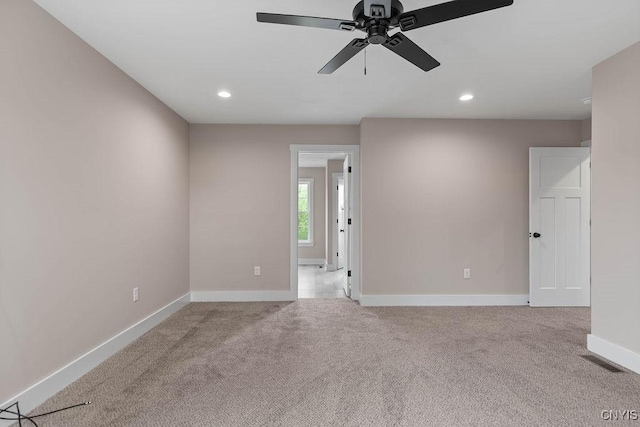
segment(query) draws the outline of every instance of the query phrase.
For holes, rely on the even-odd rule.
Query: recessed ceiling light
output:
[[[592,98],[590,97],[588,97],[581,100],[581,101],[584,105],[588,105],[592,104]]]
[[[219,97],[224,98],[230,98],[231,96],[230,92],[226,91],[220,91],[218,94]]]
[[[458,98],[462,101],[469,101],[473,99],[475,97],[471,94],[465,94]]]

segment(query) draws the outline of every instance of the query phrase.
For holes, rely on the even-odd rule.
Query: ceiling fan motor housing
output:
[[[384,25],[372,25],[367,28],[367,35],[368,33],[367,41],[371,44],[380,44],[384,43],[387,39],[387,35],[388,27]]]

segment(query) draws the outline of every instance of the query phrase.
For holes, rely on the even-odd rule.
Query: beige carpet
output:
[[[533,309],[525,307],[485,308],[364,308],[348,300],[302,300],[295,303],[192,303],[34,411],[36,413],[91,399],[94,404],[40,419],[40,426],[302,426],[545,425],[603,425],[602,410],[640,409],[640,376],[629,372],[614,374],[583,359],[589,327],[589,309]]]

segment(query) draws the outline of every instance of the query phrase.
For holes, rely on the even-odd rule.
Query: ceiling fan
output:
[[[402,3],[397,0],[362,0],[353,9],[353,20],[345,20],[315,17],[266,13],[257,13],[257,22],[292,25],[346,31],[360,30],[366,33],[366,37],[353,40],[318,72],[321,74],[331,74],[370,44],[380,44],[412,63],[426,72],[439,66],[439,62],[401,33],[414,29],[495,9],[512,5],[514,0],[455,0],[411,11],[405,13]],[[398,27],[401,31],[389,36],[388,32]]]

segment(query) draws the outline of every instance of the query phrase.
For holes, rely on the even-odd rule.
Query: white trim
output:
[[[338,257],[332,254],[334,253],[338,253],[338,240],[339,234],[337,221],[339,213],[339,194],[337,188],[340,177],[343,178],[344,174],[343,172],[332,172],[332,186],[331,195],[333,202],[333,212],[331,212],[331,222],[332,244],[330,260],[335,262],[330,263],[331,269],[328,268],[327,271],[337,271]]]
[[[582,142],[581,143],[581,147],[586,148],[591,148],[592,144],[592,140],[587,140]]]
[[[336,265],[332,264],[326,264],[326,271],[330,272],[332,271],[336,271]]]
[[[326,260],[321,258],[299,258],[298,261],[298,265],[318,265],[325,266],[326,262]]]
[[[297,227],[297,193],[298,171],[298,153],[343,153],[351,155],[352,171],[350,195],[352,199],[352,227],[351,232],[352,246],[351,263],[350,268],[352,272],[351,281],[352,285],[351,292],[351,298],[357,301],[360,297],[360,264],[361,242],[360,238],[361,230],[360,197],[360,147],[356,145],[290,145],[291,154],[290,161],[291,172],[290,190],[290,292],[297,300],[298,290],[298,260]]]
[[[306,184],[308,189],[308,211],[307,211],[309,220],[308,231],[308,240],[298,240],[298,245],[303,247],[310,246],[308,247],[314,246],[314,211],[315,207],[314,198],[314,192],[315,182],[314,178],[298,178],[298,188],[300,184]],[[298,218],[296,221],[296,226],[298,223]],[[298,216],[299,214],[299,206],[298,208]]]
[[[297,299],[297,293],[295,298],[292,298],[292,295],[290,291],[191,291],[191,302],[258,302],[291,301]]]
[[[587,346],[588,350],[613,362],[636,373],[640,374],[640,355],[632,351],[591,334],[587,335]]]
[[[191,299],[190,294],[186,294],[96,347],[37,383],[0,405],[1,409],[19,401],[21,412],[26,414],[75,381],[153,328],[173,314],[190,303]],[[12,425],[14,421],[0,421],[0,426],[7,426]]]
[[[359,300],[361,291],[360,273],[361,230],[362,224],[360,190],[360,153],[359,149],[352,153],[351,164],[353,170],[349,190],[352,203],[351,209],[352,217],[352,221],[355,221],[355,225],[350,229],[350,243],[352,252],[349,259],[350,264],[348,268],[352,271],[351,282],[351,298],[355,300]]]
[[[528,295],[361,295],[359,303],[363,306],[524,306],[528,305]]]
[[[297,192],[298,188],[298,153],[292,151],[290,159],[290,244],[290,293],[295,296],[294,300],[297,300],[298,292],[298,229],[297,225],[298,217],[298,210],[297,206],[298,200],[298,196]]]

